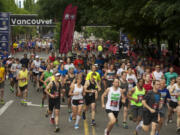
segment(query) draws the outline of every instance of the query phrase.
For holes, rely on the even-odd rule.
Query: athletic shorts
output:
[[[5,81],[1,82],[0,83],[0,89],[3,89],[5,85],[4,82]]]
[[[13,80],[14,83],[18,83],[18,79],[17,81],[16,77],[14,77]]]
[[[44,85],[43,84],[40,80],[39,82],[39,85],[40,87]]]
[[[38,76],[40,74],[38,73],[33,72],[34,77],[35,76]]]
[[[95,97],[96,96],[85,96],[85,103],[87,106],[91,104],[96,102]]]
[[[60,98],[53,99],[49,98],[49,109],[52,113],[53,109],[57,109],[60,110]]]
[[[167,108],[165,105],[159,110],[160,117],[163,118],[166,116]]]
[[[156,112],[157,113],[152,113],[147,110],[143,110],[143,116],[142,114],[143,118],[143,124],[146,125],[150,125],[152,121],[153,122],[158,123],[158,113]]]
[[[106,113],[108,114],[109,113],[113,113],[116,119],[117,119],[119,112],[120,111],[113,111],[109,109],[106,109]]]
[[[84,103],[83,99],[78,99],[80,100],[72,100],[72,105],[74,106],[83,105]]]
[[[27,90],[28,85],[24,85],[26,86],[20,87],[18,88],[23,92],[26,88]]]
[[[70,97],[69,94],[70,87],[68,86],[66,86],[65,91],[66,97],[69,98]]]
[[[123,105],[123,107],[128,107],[129,103],[129,101],[127,97],[125,103],[124,104],[121,100],[120,102],[119,106],[120,104],[120,109]]]
[[[169,104],[170,107],[174,109],[178,106],[178,103],[176,102],[170,101]]]
[[[143,107],[139,107],[137,106],[131,105],[131,110],[130,108],[133,118],[137,118],[139,116],[143,117],[142,116],[143,111]]]

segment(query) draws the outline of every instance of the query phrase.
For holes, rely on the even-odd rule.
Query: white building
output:
[[[19,9],[20,8],[24,8],[24,1],[26,0],[15,0],[15,2]],[[37,2],[37,0],[34,0],[34,2]]]

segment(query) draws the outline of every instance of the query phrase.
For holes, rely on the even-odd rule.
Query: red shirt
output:
[[[74,61],[74,65],[77,66],[79,65],[77,64],[81,64],[82,65],[83,64],[83,60],[77,59]]]
[[[152,85],[150,84],[152,83],[147,83],[149,84],[144,84],[143,88],[148,92],[149,91],[153,89]]]
[[[55,55],[54,57],[50,56],[49,57],[50,61],[53,62],[55,61]]]

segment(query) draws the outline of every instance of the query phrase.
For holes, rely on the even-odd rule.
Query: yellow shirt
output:
[[[95,79],[96,81],[100,81],[101,80],[100,75],[98,72],[94,72],[96,73]],[[86,80],[90,80],[91,76],[93,72],[92,71],[88,73],[86,77]]]
[[[100,52],[104,49],[103,48],[100,44],[98,47],[98,51]]]
[[[27,78],[23,80],[20,80],[18,81],[19,87],[23,87],[28,84],[28,80],[27,82],[28,76],[28,71],[26,69],[25,71],[21,70],[20,72],[19,70],[19,78]]]
[[[4,67],[0,67],[0,83],[4,81],[5,77],[5,68]]]
[[[13,48],[17,48],[18,46],[18,44],[17,43],[13,43]]]

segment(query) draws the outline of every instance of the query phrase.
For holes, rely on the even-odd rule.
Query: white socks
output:
[[[137,131],[141,130],[143,125],[143,121],[140,121],[136,128],[136,132]]]
[[[78,115],[77,114],[76,119],[75,125],[78,125],[81,118],[82,117]]]

